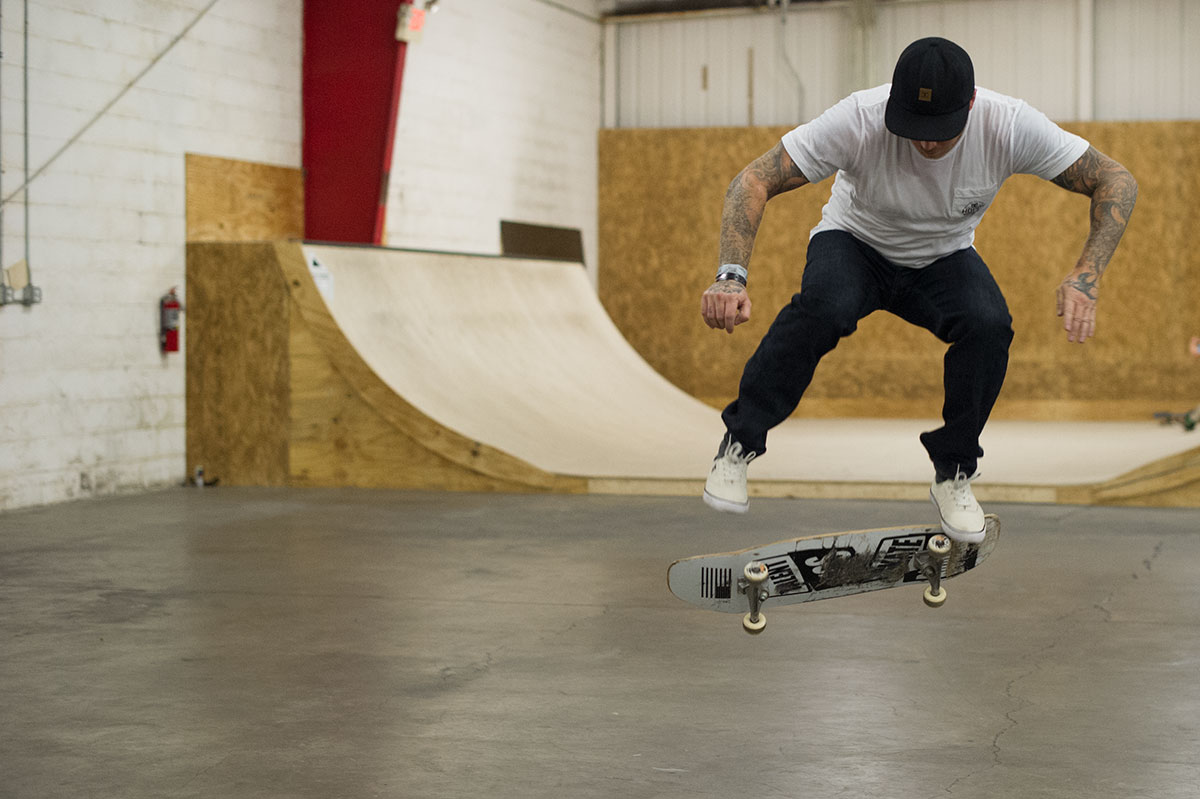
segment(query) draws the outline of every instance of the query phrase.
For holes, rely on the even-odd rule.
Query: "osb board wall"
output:
[[[186,357],[187,361],[186,413],[187,417],[186,445],[189,468],[203,465],[207,479],[219,478],[223,485],[285,485],[287,480],[288,360],[288,298],[270,243],[252,244],[192,242],[187,247]]]
[[[186,220],[188,241],[256,241],[304,237],[304,196],[301,169],[192,154],[185,155],[186,187]]]
[[[232,485],[283,485],[287,476],[287,341],[286,293],[270,245],[239,247],[228,242],[269,240],[303,236],[303,181],[300,169],[191,154],[185,156],[186,234],[188,242],[184,321],[186,348],[187,458],[190,469],[202,464],[207,476]]]
[[[1077,259],[1088,231],[1088,199],[1027,175],[1008,180],[977,232],[976,244],[1006,295],[1016,331],[1007,381],[994,416],[1013,418],[1137,418],[1161,408],[1188,408],[1200,399],[1200,367],[1184,352],[1188,336],[1200,332],[1200,314],[1192,298],[1200,272],[1200,254],[1185,241],[1200,190],[1193,177],[1200,162],[1200,123],[1084,123],[1064,125],[1126,165],[1140,182],[1139,206],[1102,284],[1097,337],[1083,346],[1068,344],[1054,309],[1055,288]],[[778,311],[799,287],[809,232],[828,197],[831,180],[777,197],[768,205],[751,266],[752,320],[731,335],[709,330],[699,318],[700,295],[716,271],[721,205],[728,183],[747,162],[774,146],[787,127],[603,131],[600,136],[599,296],[617,325],[649,363],[680,388],[718,407],[734,397],[742,367]],[[943,345],[929,333],[877,312],[822,361],[798,415],[936,416],[940,413]]]

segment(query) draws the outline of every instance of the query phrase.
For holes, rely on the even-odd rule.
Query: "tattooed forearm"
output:
[[[766,203],[766,196],[757,186],[746,181],[742,172],[730,185],[725,197],[721,228],[719,263],[724,264],[738,264],[748,267],[756,236]]]
[[[1091,298],[1095,298],[1097,282],[1104,272],[1124,232],[1136,202],[1138,187],[1135,179],[1123,166],[1090,146],[1083,156],[1052,181],[1060,187],[1091,197],[1090,220],[1090,232],[1078,265],[1080,271],[1075,287]]]
[[[804,185],[809,182],[792,161],[781,143],[746,167],[731,183],[726,193],[722,218],[720,246],[720,264],[730,263],[748,266],[758,229],[768,200],[775,195]]]

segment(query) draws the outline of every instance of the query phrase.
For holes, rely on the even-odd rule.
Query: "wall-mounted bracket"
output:
[[[23,260],[4,270],[5,281],[0,286],[0,306],[19,303],[28,306],[42,302],[42,290],[31,283],[27,262]]]

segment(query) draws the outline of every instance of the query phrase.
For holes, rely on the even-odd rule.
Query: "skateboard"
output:
[[[1190,431],[1194,429],[1196,425],[1196,420],[1193,416],[1192,412],[1184,413],[1162,412],[1156,412],[1153,417],[1165,425],[1180,424],[1185,430]]]
[[[924,604],[940,608],[948,596],[942,582],[977,567],[996,547],[1001,527],[997,515],[987,514],[984,541],[968,544],[951,540],[938,525],[896,527],[832,533],[790,539],[735,552],[694,556],[675,561],[668,569],[668,587],[677,598],[701,608],[726,613],[743,613],[743,629],[755,635],[765,628],[764,604],[787,605],[856,594],[909,584],[925,583]]]

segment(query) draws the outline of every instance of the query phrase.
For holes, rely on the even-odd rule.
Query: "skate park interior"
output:
[[[721,131],[715,148],[711,130],[603,130],[600,139],[600,253],[615,264],[641,259],[653,278],[631,282],[601,262],[594,290],[581,263],[497,258],[389,248],[228,241],[222,207],[205,208],[205,198],[235,196],[246,171],[196,157],[189,161],[193,234],[189,243],[188,292],[196,298],[189,319],[189,458],[233,485],[364,485],[395,488],[524,487],[580,493],[695,495],[723,430],[718,411],[735,395],[741,365],[798,283],[806,237],[828,195],[828,184],[780,197],[763,222],[754,263],[755,314],[732,337],[714,333],[697,320],[694,269],[712,243],[690,231],[719,228],[719,203],[695,204],[695,196],[721,197],[721,180],[775,140],[784,129]],[[977,242],[1006,294],[1016,332],[1006,384],[982,439],[980,499],[1167,506],[1200,504],[1200,451],[1185,430],[1157,422],[1155,411],[1189,407],[1200,391],[1200,371],[1185,348],[1194,315],[1188,293],[1176,290],[1200,265],[1187,246],[1178,198],[1196,193],[1188,175],[1164,165],[1200,158],[1200,126],[1190,123],[1094,123],[1066,125],[1126,164],[1140,178],[1140,204],[1106,278],[1102,334],[1085,345],[1068,346],[1053,308],[1053,288],[1087,232],[1087,200],[1025,175],[1009,180],[980,229]],[[750,489],[757,496],[899,499],[919,497],[932,475],[916,436],[939,425],[942,344],[927,332],[877,312],[825,358],[795,415],[769,435],[768,452],[752,465]],[[681,189],[662,190],[678,163],[702,158],[714,166]],[[380,435],[424,456],[415,469],[389,462]],[[232,415],[263,422],[258,437],[241,436],[223,423]],[[1151,281],[1137,264],[1155,261],[1165,245],[1177,252]],[[286,195],[298,194],[299,175],[275,171]],[[246,313],[230,314],[226,297],[233,291],[247,297]],[[248,311],[266,298],[278,311],[265,319]],[[338,382],[341,401],[328,403],[330,381]],[[244,369],[245,363],[272,363],[268,373]],[[426,288],[420,296],[406,290],[416,280]],[[329,421],[353,416],[363,427]]]
[[[965,2],[784,3],[616,23],[592,0],[445,1],[410,54],[384,244],[306,240],[306,184],[302,158],[204,145],[199,133],[167,162],[178,175],[176,265],[185,305],[182,354],[161,364],[178,378],[180,412],[169,478],[0,507],[0,692],[0,796],[243,797],[798,797],[1192,797],[1200,780],[1200,591],[1200,437],[1152,416],[1200,402],[1200,366],[1184,347],[1200,326],[1192,295],[1200,259],[1190,240],[1200,146],[1200,112],[1054,118],[1130,168],[1141,185],[1137,211],[1103,285],[1097,339],[1069,346],[1053,311],[1053,291],[1087,235],[1087,200],[1029,176],[1010,180],[979,230],[977,244],[1006,294],[1017,333],[1005,389],[984,434],[978,498],[1003,526],[997,550],[973,572],[948,581],[945,607],[926,608],[918,585],[766,611],[766,631],[746,636],[739,616],[699,611],[670,595],[665,572],[675,559],[819,533],[933,522],[929,463],[916,437],[939,424],[943,344],[878,313],[823,361],[803,402],[750,467],[750,513],[716,514],[698,499],[743,362],[799,283],[807,234],[828,194],[828,182],[773,200],[750,269],[754,317],[731,337],[703,327],[698,301],[714,262],[722,196],[731,177],[791,126],[762,123],[770,98],[759,88],[756,123],[616,124],[605,115],[584,139],[594,163],[579,169],[593,202],[515,205],[550,238],[580,228],[584,259],[486,252],[502,216],[469,241],[479,198],[432,202],[420,174],[439,184],[469,184],[448,162],[411,148],[415,139],[470,140],[457,161],[498,170],[456,124],[460,107],[482,108],[487,132],[546,123],[546,97],[527,109],[479,104],[487,68],[517,60],[520,78],[568,109],[575,100],[537,86],[566,69],[538,44],[549,30],[615,72],[613,41],[632,34],[669,43],[676,20],[714,26],[714,43],[769,15],[791,14],[784,36],[829,21],[849,41],[851,20],[870,9],[876,43],[930,31],[955,36],[987,10]],[[1136,20],[1116,0],[988,0],[997,20],[1088,19],[1098,42]],[[190,3],[199,22],[169,32],[212,58],[262,46],[235,35],[247,6]],[[40,308],[1,308],[0,379],[21,349],[12,322],[58,312],[53,282]],[[1197,43],[1200,19],[1184,2],[1153,0],[1158,28]],[[35,495],[16,484],[21,451],[51,448],[45,431],[7,449],[0,499]],[[553,178],[508,174],[469,193],[512,197],[554,189]],[[280,0],[271,31],[299,55],[301,3]],[[1003,63],[1004,36],[975,35],[981,73]],[[628,104],[631,71],[582,105]],[[152,0],[123,0],[123,10],[140,19]],[[100,473],[69,452],[66,471]],[[1193,57],[1165,68],[1195,74]],[[1112,74],[1097,51],[1095,81]],[[556,148],[534,133],[522,147]],[[1077,76],[1072,90],[1104,94]],[[20,116],[6,94],[6,121]]]

